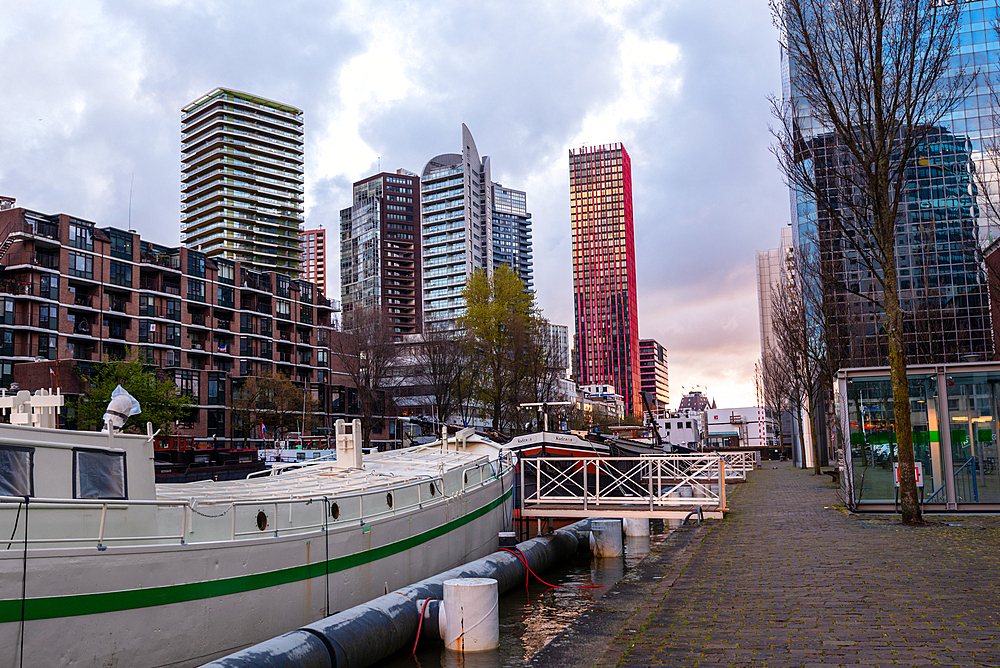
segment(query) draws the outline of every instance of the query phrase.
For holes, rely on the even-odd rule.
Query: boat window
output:
[[[34,448],[0,445],[0,496],[33,496],[33,458]]]
[[[125,454],[98,450],[90,450],[74,449],[74,498],[107,499],[126,499],[126,477]]]

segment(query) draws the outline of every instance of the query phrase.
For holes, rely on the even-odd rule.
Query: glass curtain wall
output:
[[[920,498],[931,508],[963,507],[972,504],[1000,504],[1000,482],[997,414],[1000,409],[1000,363],[969,363],[937,367],[921,366],[911,367],[909,374],[910,407],[915,460],[920,468],[923,482]],[[843,490],[854,506],[894,504],[897,497],[895,469],[898,455],[891,386],[887,367],[841,371],[836,388],[841,415],[841,427],[848,436],[841,461],[846,471]],[[939,399],[943,389],[946,401]]]

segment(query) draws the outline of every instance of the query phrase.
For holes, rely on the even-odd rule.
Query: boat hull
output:
[[[239,540],[176,545],[29,549],[26,574],[22,567],[22,552],[17,540],[0,556],[0,667],[19,668],[22,576],[26,594],[24,605],[24,666],[196,666],[492,552],[497,548],[497,535],[510,519],[512,472],[472,490],[403,513],[321,531]]]

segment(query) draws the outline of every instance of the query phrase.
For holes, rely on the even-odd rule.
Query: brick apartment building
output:
[[[273,272],[258,272],[244,268],[238,260],[214,259],[186,247],[170,248],[142,241],[138,234],[60,214],[47,215],[11,206],[0,211],[0,386],[9,387],[12,380],[29,390],[55,385],[47,369],[59,367],[60,385],[69,393],[83,391],[74,367],[85,372],[100,361],[124,356],[127,348],[139,349],[147,362],[170,376],[195,405],[188,425],[181,425],[181,434],[226,441],[243,436],[234,432],[231,411],[234,393],[248,377],[274,371],[284,374],[319,401],[324,434],[339,417],[349,418],[355,392],[331,355],[330,342],[337,334],[330,325],[334,305],[310,283]]]

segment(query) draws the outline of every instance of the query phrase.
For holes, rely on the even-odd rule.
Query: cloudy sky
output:
[[[144,238],[175,246],[179,240],[180,107],[218,86],[230,87],[298,106],[306,113],[306,223],[336,229],[340,209],[350,203],[349,185],[377,168],[419,171],[434,154],[460,151],[462,121],[472,130],[481,154],[491,156],[494,180],[526,191],[533,218],[535,279],[539,302],[550,321],[573,324],[567,151],[580,145],[623,142],[632,156],[640,334],[668,347],[672,406],[684,389],[705,388],[723,406],[754,404],[753,365],[760,352],[753,251],[775,246],[789,214],[787,195],[770,152],[768,94],[780,91],[778,47],[765,0],[566,2],[229,2],[210,0],[35,1],[4,0],[0,34],[0,195],[17,197],[18,205],[48,213],[67,213],[105,225],[128,225],[130,183],[135,179],[130,223]]]

